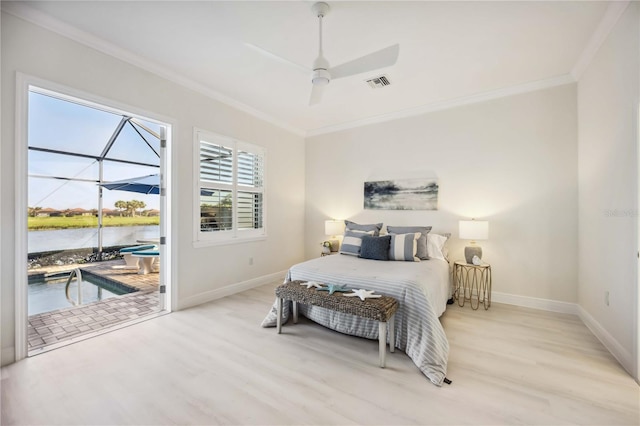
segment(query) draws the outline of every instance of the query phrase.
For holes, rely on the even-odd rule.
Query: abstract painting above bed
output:
[[[446,310],[446,302],[450,295],[449,267],[447,262],[435,259],[424,262],[387,262],[342,255],[333,255],[310,260],[293,266],[288,273],[287,280],[303,280],[342,285],[352,288],[372,290],[378,293],[394,297],[399,301],[400,305],[395,317],[395,347],[405,352],[422,372],[435,384],[441,386],[446,374],[449,344],[438,317]],[[315,322],[343,333],[371,339],[378,339],[378,325],[376,321],[340,313],[315,306],[300,305],[299,309],[301,314]],[[275,302],[262,324],[263,328],[276,326],[276,307]],[[292,303],[285,303],[283,309],[284,321],[288,319]]]
[[[394,180],[364,182],[364,208],[378,210],[437,210],[439,186],[435,179],[398,179]]]

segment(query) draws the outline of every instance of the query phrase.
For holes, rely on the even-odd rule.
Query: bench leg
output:
[[[386,333],[387,323],[380,321],[379,324],[379,357],[380,367],[383,368],[385,367],[386,343]]]
[[[292,302],[293,314],[293,321],[295,325],[298,321],[298,303],[295,301]]]
[[[282,317],[282,311],[283,299],[279,298],[277,298],[277,333],[281,335]]]
[[[390,352],[393,353],[395,350],[395,324],[394,317],[395,319],[395,314],[389,318],[388,324],[389,344],[390,348]]]

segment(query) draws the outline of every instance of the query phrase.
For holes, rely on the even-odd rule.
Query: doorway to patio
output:
[[[26,120],[27,135],[26,142],[26,208],[25,247],[20,255],[27,257],[25,278],[18,293],[24,296],[26,355],[30,356],[103,333],[169,311],[166,296],[169,283],[167,270],[166,221],[167,191],[162,179],[167,175],[167,137],[170,127],[167,123],[43,87],[28,84]],[[20,321],[20,303],[17,303],[17,321]]]

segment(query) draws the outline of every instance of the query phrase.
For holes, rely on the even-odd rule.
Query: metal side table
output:
[[[455,289],[454,296],[458,301],[458,305],[463,307],[467,300],[470,302],[472,309],[477,310],[481,302],[484,306],[485,311],[491,306],[491,288],[492,282],[491,265],[486,263],[479,265],[469,264],[463,261],[457,261],[454,263],[453,278],[453,282]]]

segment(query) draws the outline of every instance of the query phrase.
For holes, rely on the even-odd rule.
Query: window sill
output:
[[[248,243],[252,242],[263,241],[267,239],[267,234],[259,236],[251,237],[235,238],[216,240],[201,240],[193,242],[193,248],[199,248],[215,246],[220,246],[237,244]]]

